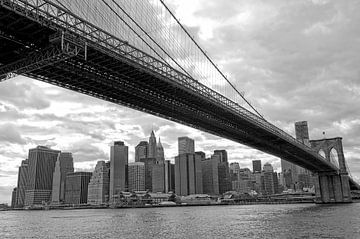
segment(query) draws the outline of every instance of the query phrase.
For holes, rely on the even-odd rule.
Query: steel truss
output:
[[[118,103],[198,128],[212,133],[221,132],[222,128],[217,126],[217,122],[227,128],[226,132],[218,133],[218,135],[232,138],[232,131],[236,130],[243,137],[235,140],[256,147],[260,141],[265,144],[265,139],[254,141],[254,137],[241,127],[237,121],[256,129],[260,129],[279,141],[285,141],[299,152],[299,155],[289,152],[297,161],[306,155],[327,166],[327,170],[336,171],[337,169],[309,147],[297,141],[290,135],[227,98],[197,81],[170,67],[165,63],[130,45],[126,42],[110,34],[59,6],[47,0],[0,0],[0,6],[52,30],[55,34],[49,38],[50,46],[55,45],[56,47],[34,52],[34,55],[18,62],[0,67],[2,78],[6,78],[8,73],[22,74],[83,93]],[[150,99],[139,96],[139,92],[150,95],[156,99],[161,100],[161,104],[154,102],[145,102],[146,106],[142,107],[134,102],[122,100],[114,93],[114,89],[120,90],[137,100]],[[156,93],[155,89],[149,90],[151,86],[150,82],[155,80],[162,87],[166,87],[184,94],[182,99],[174,101],[174,94],[171,98],[167,92]],[[219,112],[204,111],[199,104],[190,100],[193,97],[207,105],[215,107]],[[177,114],[173,117],[160,108],[162,107],[168,111],[177,107],[181,108],[183,115]],[[68,71],[69,77],[51,71],[59,65],[53,63],[59,63],[64,67],[58,70]],[[199,122],[202,117],[213,123],[214,130],[209,130],[209,125]],[[139,87],[143,83],[139,80],[135,86],[133,80],[141,76],[148,85]],[[74,82],[70,76],[78,77],[86,75],[81,81]],[[103,87],[111,97],[99,92],[99,87]],[[126,93],[123,89],[127,87],[133,91]],[[159,106],[156,110],[151,103]],[[103,58],[97,58],[97,55],[103,55]],[[189,123],[189,118],[193,119],[193,123]],[[99,62],[104,62],[96,64],[94,59]],[[122,65],[121,69],[115,66]],[[139,91],[134,93],[134,89]]]

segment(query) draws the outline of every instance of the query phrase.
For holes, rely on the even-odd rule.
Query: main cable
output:
[[[113,3],[129,18],[144,34],[163,52],[182,70],[186,75],[192,79],[194,78],[177,62],[163,47],[161,47],[142,27],[126,12],[126,10],[125,9],[121,7],[118,3],[115,2],[115,0],[112,0]],[[112,8],[106,3],[107,6],[116,14]],[[141,36],[137,34],[139,37]],[[103,0],[102,0],[103,2],[105,1]]]
[[[258,115],[260,117],[264,120],[266,121],[266,120],[251,104],[236,88],[231,82],[231,81],[227,79],[227,78],[216,65],[206,53],[199,45],[189,33],[186,29],[180,22],[172,12],[167,6],[164,2],[163,0],[159,0],[165,8],[174,19],[179,25],[186,34],[192,41],[203,54],[207,59],[214,67],[218,72],[240,96]]]

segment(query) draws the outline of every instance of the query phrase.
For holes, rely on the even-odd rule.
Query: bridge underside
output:
[[[145,112],[187,125],[240,143],[287,160],[314,172],[334,172],[334,167],[288,141],[253,123],[248,119],[241,117],[235,112],[225,108],[213,99],[206,97],[200,93],[201,89],[195,89],[166,77],[167,72],[160,73],[148,67],[141,65],[125,56],[115,53],[99,45],[88,42],[82,41],[81,37],[74,34],[69,35],[66,29],[49,27],[55,23],[46,24],[46,19],[35,21],[28,17],[0,6],[0,80],[9,77],[9,73],[19,74],[88,95]]]

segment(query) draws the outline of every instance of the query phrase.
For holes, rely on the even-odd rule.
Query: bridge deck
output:
[[[235,103],[230,101],[203,85],[166,66],[161,62],[130,46],[126,46],[127,52],[119,52],[103,45],[111,36],[102,42],[86,37],[81,33],[67,28],[51,15],[37,14],[39,10],[34,7],[15,5],[22,0],[14,1],[0,0],[0,75],[13,72],[112,102],[178,122],[226,138],[279,157],[315,172],[338,171],[335,167],[309,148],[274,126],[247,111]],[[62,16],[64,9],[59,8]],[[123,42],[118,48],[125,47]]]

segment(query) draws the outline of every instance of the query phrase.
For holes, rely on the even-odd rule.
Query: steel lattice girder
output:
[[[162,104],[147,104],[145,108],[136,101],[137,92],[133,92],[128,99],[120,98],[110,87],[92,80],[82,78],[81,72],[86,70],[79,68],[80,72],[74,75],[75,80],[71,81],[70,77],[61,76],[61,73],[68,74],[70,72],[62,72],[59,68],[56,76],[54,72],[55,68],[48,65],[27,73],[27,75],[67,88],[76,89],[77,91],[122,104],[129,105],[133,108],[174,120],[248,145],[284,158],[303,166],[312,169],[323,166],[325,170],[335,170],[322,157],[281,130],[253,114],[215,91],[184,75],[145,53],[112,36],[89,23],[79,19],[71,13],[45,0],[0,0],[0,7],[8,9],[23,17],[39,24],[39,28],[47,28],[49,33],[60,32],[65,30],[76,38],[80,38],[80,42],[85,41],[87,46],[108,58],[112,58],[120,64],[127,65],[127,71],[122,73],[130,79],[139,79],[136,81],[138,88],[143,87],[142,83],[147,82],[147,87],[153,90],[144,90],[149,97],[166,102]],[[169,89],[176,91],[178,99],[159,97],[159,94],[154,94],[153,89],[162,90],[162,94],[170,94]],[[216,118],[214,122],[203,120],[204,114]],[[80,61],[73,63],[69,57],[65,64],[70,64],[84,63]],[[188,107],[180,107],[179,102],[184,104]],[[110,64],[110,69],[117,64]],[[89,60],[89,66],[94,67]],[[189,108],[194,110],[184,111]],[[122,85],[118,82],[118,86]]]

